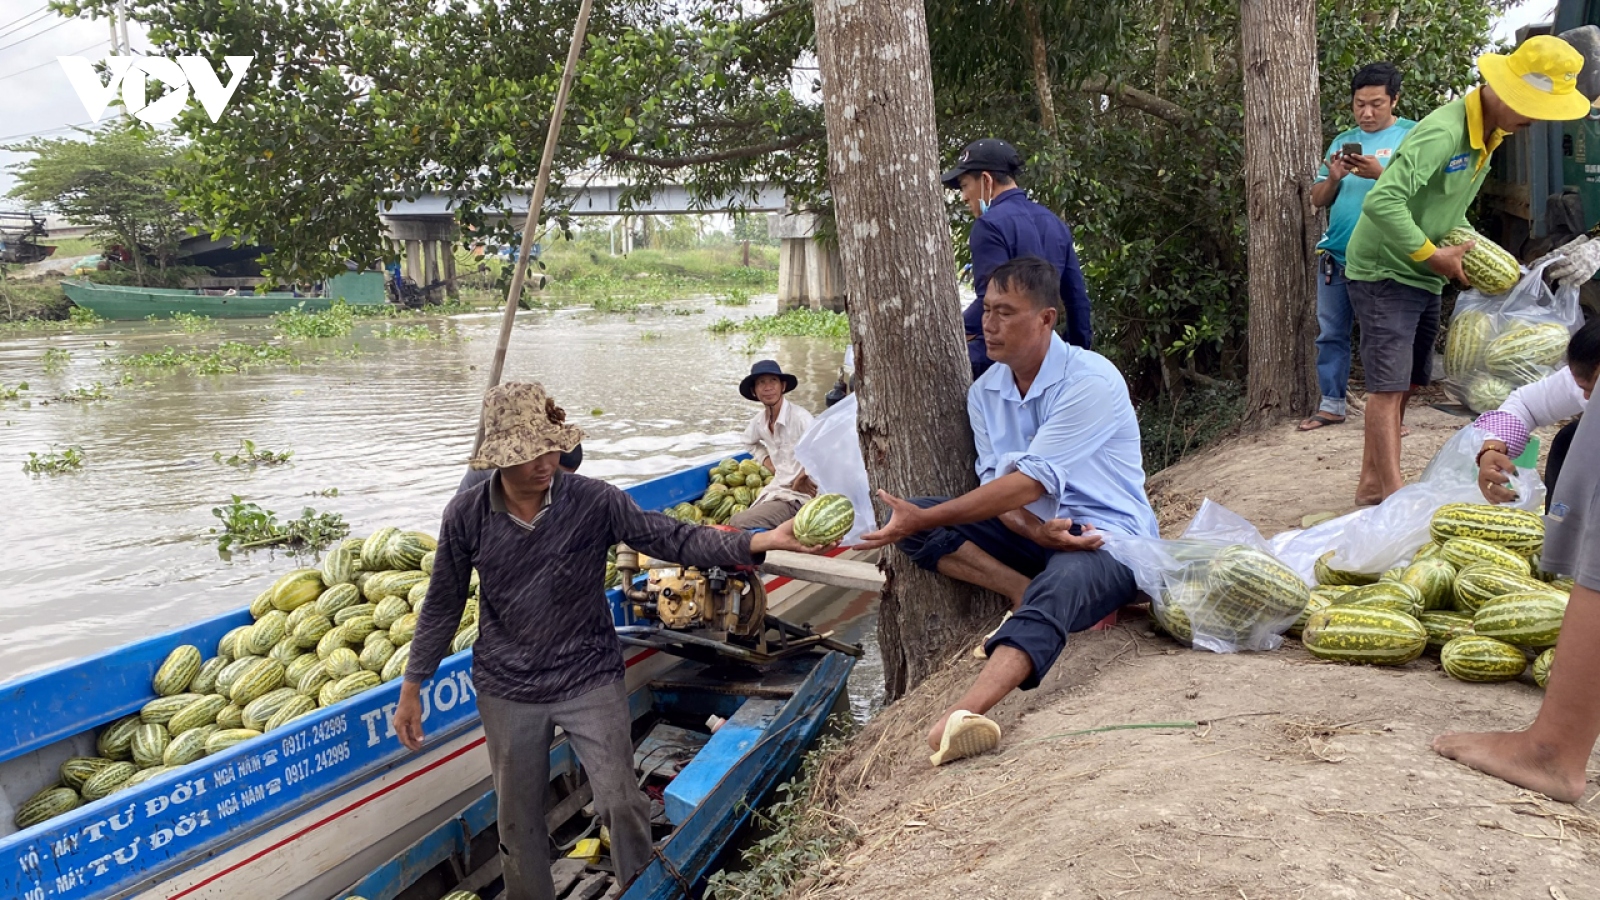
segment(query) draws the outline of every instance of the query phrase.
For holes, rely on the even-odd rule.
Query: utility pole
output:
[[[117,0],[116,7],[117,19],[119,24],[121,55],[131,55],[131,45],[129,40],[127,23],[126,0]]]

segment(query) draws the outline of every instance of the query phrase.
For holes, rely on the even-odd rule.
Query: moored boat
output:
[[[209,648],[234,627],[251,622],[249,611],[240,610],[0,686],[0,896],[30,900],[141,897],[281,900],[330,897],[454,815],[488,789],[488,766],[470,673],[470,650],[449,657],[423,691],[429,745],[415,755],[401,747],[390,726],[400,686],[389,682],[296,719],[272,731],[18,832],[11,823],[18,805],[57,779],[58,767],[71,756],[96,756],[94,729],[138,710],[153,698],[151,676],[173,648],[186,644]],[[777,577],[770,580],[769,611],[802,622],[851,591]],[[700,495],[707,482],[708,464],[638,485],[628,491],[645,508],[660,509]],[[682,662],[653,648],[628,647],[627,686],[636,693]],[[617,626],[638,626],[630,607],[615,590],[610,597]]]
[[[340,302],[353,306],[384,306],[387,302],[383,273],[377,272],[351,272],[330,277],[322,291],[309,295],[292,292],[272,292],[258,294],[250,290],[186,290],[100,284],[84,280],[61,281],[62,289],[73,303],[109,320],[141,320],[151,316],[166,318],[180,313],[218,318],[243,318],[264,317],[294,309],[321,312]]]

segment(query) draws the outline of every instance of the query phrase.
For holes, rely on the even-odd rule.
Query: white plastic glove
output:
[[[1600,269],[1600,242],[1585,236],[1554,250],[1537,262],[1552,261],[1544,274],[1564,288],[1576,288],[1589,281]]]

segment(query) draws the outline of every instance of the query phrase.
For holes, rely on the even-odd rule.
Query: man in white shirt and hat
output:
[[[760,360],[753,365],[750,374],[742,380],[739,391],[746,399],[760,402],[763,408],[753,416],[743,435],[744,443],[754,459],[774,474],[773,479],[754,499],[750,507],[728,519],[732,527],[749,530],[774,528],[793,518],[806,501],[815,496],[816,487],[795,458],[795,447],[812,424],[813,415],[785,397],[799,384],[796,376],[784,372],[775,360]]]

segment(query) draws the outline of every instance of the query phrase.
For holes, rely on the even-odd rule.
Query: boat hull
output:
[[[215,318],[260,318],[294,309],[324,311],[340,301],[352,306],[381,306],[387,303],[382,274],[373,272],[345,273],[329,279],[325,297],[300,297],[283,291],[259,294],[246,290],[232,296],[203,295],[194,291],[97,284],[85,281],[62,281],[62,289],[73,303],[109,320],[142,320],[152,316],[166,318],[180,313]]]

